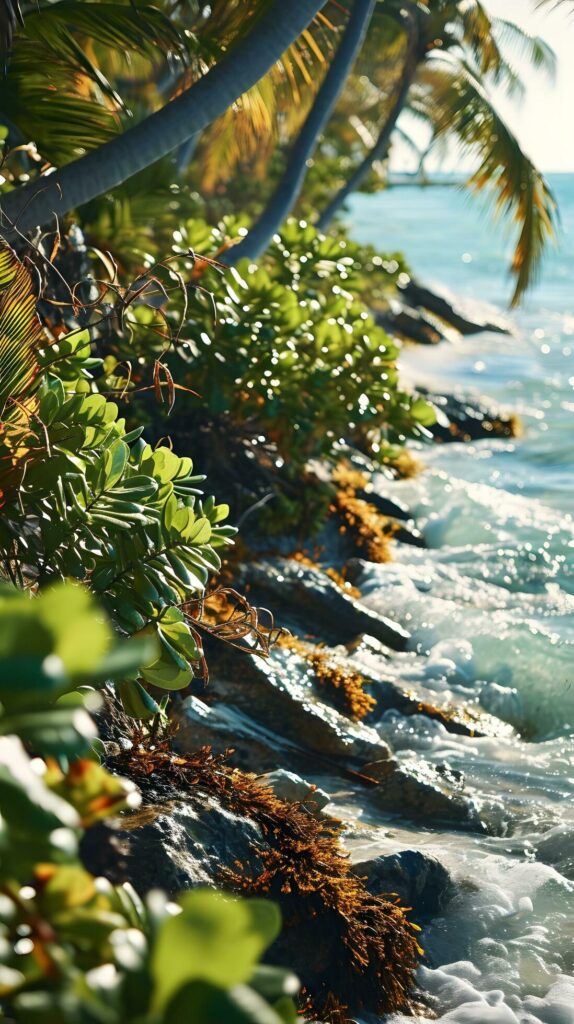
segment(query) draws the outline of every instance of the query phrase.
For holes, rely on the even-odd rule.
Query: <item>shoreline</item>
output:
[[[531,743],[520,740],[522,713],[515,688],[494,681],[484,684],[479,697],[464,674],[465,646],[429,654],[406,635],[406,649],[391,620],[394,586],[416,586],[420,562],[448,554],[448,542],[414,548],[407,533],[421,526],[403,495],[417,490],[418,480],[396,481],[370,466],[366,482],[366,497],[394,505],[408,529],[404,538],[390,542],[402,556],[378,565],[364,560],[364,551],[340,547],[332,534],[325,537],[325,551],[320,565],[283,556],[264,556],[235,571],[235,581],[250,580],[250,599],[274,609],[277,622],[290,628],[300,647],[273,647],[268,663],[248,657],[242,666],[215,659],[208,691],[187,698],[181,706],[179,748],[186,753],[208,742],[218,754],[232,745],[237,749],[232,764],[252,772],[281,799],[301,801],[311,814],[326,822],[332,816],[344,822],[342,841],[354,868],[372,894],[397,892],[403,904],[414,908],[411,917],[424,928],[420,944],[427,949],[421,976],[429,1013],[445,1005],[440,994],[454,977],[436,949],[436,919],[458,918],[467,902],[465,875],[500,845],[501,856],[511,840],[507,834],[510,818],[518,835],[529,818],[518,788],[508,795],[507,811],[487,791],[480,796],[472,769],[467,780],[466,749],[498,749],[500,756],[529,764]],[[352,719],[338,708],[339,686],[350,686],[349,671],[374,702],[364,721]],[[429,758],[422,749],[409,755],[396,744],[400,723],[417,738],[432,737],[440,753]],[[525,929],[533,900],[520,893],[506,908],[500,891],[500,919],[523,920]],[[178,879],[186,887],[209,874],[209,860],[198,859],[193,827],[189,840],[194,851],[188,874]],[[185,864],[186,841],[174,844],[160,831],[145,855],[158,843],[163,855]],[[504,853],[509,871],[532,863],[517,838],[514,851]],[[453,680],[454,696],[450,705],[437,685],[443,672]],[[419,662],[423,673],[430,670],[428,687],[420,676],[409,684]],[[327,573],[342,571],[348,582],[334,582]],[[470,985],[479,983],[471,964],[465,974]],[[356,460],[362,475],[368,468],[362,455]],[[287,960],[294,955],[286,932]],[[137,852],[137,830],[128,834]],[[330,665],[329,673],[318,671],[322,663]],[[374,617],[369,624],[362,602]],[[480,986],[474,996],[482,1006]],[[182,827],[176,816],[174,835]],[[404,610],[397,621],[405,625]],[[348,636],[340,633],[344,620]]]

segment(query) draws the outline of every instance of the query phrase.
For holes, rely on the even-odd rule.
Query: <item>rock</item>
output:
[[[458,827],[483,832],[487,830],[480,820],[476,806],[464,791],[464,780],[460,774],[445,770],[415,757],[386,761],[362,765],[361,773],[378,781],[379,785],[369,792],[369,799],[382,809],[410,817],[412,821],[432,822],[435,826],[438,820]]]
[[[435,406],[439,414],[435,423],[428,428],[435,439],[444,442],[469,441],[495,437],[514,437],[519,432],[518,422],[515,416],[502,410],[486,398],[476,399],[454,395],[439,395],[431,393],[425,388],[417,387],[418,392]]]
[[[128,880],[141,896],[160,886],[171,896],[199,885],[216,885],[222,869],[240,862],[247,870],[257,865],[257,858],[253,852],[253,847],[261,843],[260,829],[253,821],[224,809],[217,800],[198,794],[192,799],[176,799],[146,806],[143,811],[88,830],[83,842],[82,855],[86,867],[96,875],[103,872],[113,883],[120,884]],[[101,863],[110,842],[122,850],[116,861]]]
[[[278,798],[291,802],[301,803],[313,813],[317,813],[330,803],[330,797],[325,791],[318,788],[297,775],[284,769],[277,770],[261,775],[259,781],[270,787]]]
[[[399,285],[399,291],[409,305],[427,310],[435,314],[457,329],[462,335],[468,335],[485,331],[507,334],[511,333],[510,324],[492,310],[484,310],[476,303],[470,304],[452,295],[444,288],[432,290],[420,284],[411,278],[405,285]]]
[[[390,333],[398,335],[403,339],[426,345],[436,344],[447,339],[444,329],[428,312],[417,309],[396,300],[391,300],[389,309],[375,315],[376,323]]]
[[[393,813],[399,812],[414,821],[442,820],[458,827],[483,829],[473,804],[465,794],[462,778],[453,771],[433,766],[415,758],[397,761],[376,730],[362,723],[352,721],[313,695],[309,665],[292,651],[276,650],[268,661],[246,655],[239,664],[235,658],[220,659],[210,679],[210,700],[218,702],[209,706],[195,697],[187,698],[179,708],[178,747],[184,751],[192,751],[204,744],[210,744],[217,753],[234,747],[238,766],[260,773],[283,767],[286,762],[302,771],[315,773],[324,770],[361,782],[362,799]]]
[[[286,736],[290,746],[324,761],[335,760],[353,764],[390,757],[390,750],[374,729],[349,719],[317,698],[312,691],[312,671],[306,661],[293,652],[276,649],[267,661],[247,654],[240,661],[235,657],[225,656],[217,662],[210,681],[210,693],[226,705],[239,709],[270,732],[280,732],[280,742],[284,749]]]
[[[265,562],[253,562],[239,571],[238,583],[249,587],[249,600],[272,607],[281,623],[294,627],[296,632],[318,636],[326,642],[343,642],[363,633],[371,635],[395,650],[404,651],[407,647],[411,635],[401,625],[375,613],[347,595],[321,570],[306,566],[294,560],[275,558]]]
[[[407,1008],[417,956],[416,942],[409,926],[393,902],[376,901],[351,869],[339,840],[337,823],[325,816],[314,816],[299,804],[282,803],[266,786],[203,751],[187,759],[161,760],[150,773],[149,751],[139,750],[129,762],[118,760],[118,770],[128,770],[139,781],[144,797],[144,809],[89,829],[82,853],[87,867],[97,876],[104,869],[107,877],[117,884],[129,882],[142,897],[160,884],[171,896],[199,885],[217,885],[229,891],[275,899],[283,912],[284,928],[268,953],[273,964],[293,968],[313,1000],[318,1017],[325,1019],[332,1005],[358,1006],[380,1013]],[[383,977],[391,970],[404,999],[400,1002],[393,992],[387,997]],[[357,947],[363,952],[359,964],[351,956]],[[114,854],[121,846],[121,857]],[[392,927],[392,942],[387,941]]]
[[[374,895],[386,895],[395,894],[399,896],[401,904],[414,908],[411,917],[419,926],[444,911],[457,890],[447,869],[434,857],[417,850],[405,850],[398,853],[376,857],[365,861],[352,862],[352,868],[355,874],[363,880],[368,890]]]
[[[237,763],[245,770],[261,773],[275,769],[279,761],[288,758],[291,762],[298,757],[298,748],[287,739],[270,730],[265,728],[238,708],[227,702],[208,704],[197,696],[190,696],[174,707],[172,716],[178,727],[177,746],[184,751],[192,751],[204,746],[211,746],[218,754],[232,748],[236,754]]]
[[[361,499],[368,501],[371,504],[383,515],[402,521],[413,521],[413,517],[411,512],[407,506],[397,498],[392,499],[379,493],[369,484],[365,489],[357,489],[356,496]]]
[[[400,543],[403,543],[422,548],[426,548],[427,546],[425,539],[421,532],[415,526],[408,526],[400,525],[395,530],[393,534],[393,540]]]
[[[479,737],[510,738],[516,735],[512,726],[475,705],[462,702],[456,705],[436,704],[436,695],[422,688],[412,691],[407,691],[394,680],[376,680],[369,678],[370,691],[377,700],[376,712],[378,717],[389,710],[395,710],[405,715],[423,715],[440,722],[447,731],[454,734]]]

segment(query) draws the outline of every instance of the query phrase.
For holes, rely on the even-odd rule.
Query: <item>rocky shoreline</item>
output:
[[[435,692],[405,687],[384,666],[409,651],[410,633],[393,619],[392,606],[384,616],[369,609],[361,600],[361,580],[367,567],[364,545],[336,520],[313,544],[323,554],[317,563],[304,551],[295,556],[262,551],[232,565],[232,581],[256,607],[272,608],[276,621],[291,634],[272,647],[267,658],[248,653],[231,655],[213,642],[209,651],[210,683],[177,704],[175,746],[185,767],[196,752],[208,748],[232,786],[245,777],[271,794],[285,812],[316,821],[319,837],[330,836],[344,865],[345,879],[355,879],[363,900],[386,900],[385,907],[409,907],[408,921],[423,929],[456,896],[456,886],[445,866],[416,844],[384,843],[379,824],[376,857],[366,840],[369,816],[415,836],[420,828],[496,835],[497,825],[477,804],[462,775],[448,765],[396,757],[375,727],[386,713],[438,721],[448,733],[471,737],[512,738],[512,726],[481,708],[476,700],[440,703]],[[118,736],[108,732],[108,760],[110,768],[136,780],[144,795],[144,809],[92,831],[83,856],[90,870],[121,882],[129,881],[142,896],[160,882],[171,893],[210,883],[254,894],[269,856],[278,858],[274,883],[280,904],[292,884],[292,863],[284,858],[282,826],[262,832],[261,821],[223,798],[219,785],[199,771],[193,785],[174,774],[166,788],[138,774],[137,736],[129,740],[120,728]],[[385,1010],[368,971],[355,970],[338,986],[316,948],[324,945],[341,962],[350,955],[344,935],[331,947],[327,917],[320,928],[299,927],[289,911],[280,949],[272,948],[271,959],[296,967],[313,1009],[343,1013],[379,1014]],[[359,468],[365,485],[355,494],[392,528],[390,544],[426,544],[413,515],[396,494],[393,478],[349,449],[348,464]],[[507,434],[511,421],[485,404],[438,396],[444,407],[435,438],[445,441]],[[299,895],[305,908],[318,898],[311,882],[307,894],[300,885]],[[417,998],[405,992],[404,1009]],[[386,969],[402,971],[400,959]],[[402,933],[400,927],[386,952]]]

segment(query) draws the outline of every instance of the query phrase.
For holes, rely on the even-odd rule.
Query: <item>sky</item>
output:
[[[562,10],[552,11],[550,5],[543,11],[536,10],[536,0],[484,0],[484,5],[491,14],[514,21],[530,33],[542,36],[553,48],[557,57],[557,77],[554,83],[542,72],[534,70],[518,58],[513,60],[518,70],[522,71],[527,87],[525,97],[520,101],[510,100],[502,89],[494,89],[497,107],[513,129],[523,148],[540,169],[547,172],[566,171],[574,172],[574,119],[572,112],[574,101],[574,7],[567,4]],[[393,166],[398,170],[413,164],[401,146],[397,147]],[[453,169],[452,159],[444,164],[445,169]]]

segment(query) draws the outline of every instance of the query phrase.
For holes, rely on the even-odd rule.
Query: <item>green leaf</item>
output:
[[[257,992],[245,985],[238,985],[229,991],[225,991],[208,982],[197,980],[183,987],[169,1004],[163,1017],[163,1024],[190,1024],[191,1021],[203,1024],[284,1024],[285,1017],[279,1016]]]
[[[105,484],[106,490],[112,489],[123,476],[128,461],[129,449],[127,445],[119,438],[106,450],[104,456],[105,478]]]
[[[183,532],[182,536],[187,544],[200,545],[207,544],[211,537],[211,524],[207,518],[199,518]]]
[[[179,897],[181,913],[165,921],[156,940],[151,959],[151,969],[155,984],[154,1003],[156,1008],[164,1008],[181,987],[192,981],[201,980],[225,989],[247,982],[264,950],[274,941],[280,930],[280,912],[273,903],[260,900],[234,900],[212,891],[199,889]]]
[[[61,659],[69,677],[87,676],[101,662],[111,645],[111,630],[89,592],[80,586],[67,583],[54,585],[44,592],[38,600],[38,614],[41,624],[49,628],[55,639],[53,653]]]
[[[433,405],[422,398],[418,398],[412,403],[410,411],[412,416],[417,422],[426,427],[431,426],[436,422],[436,412]]]
[[[116,689],[119,695],[126,713],[132,717],[144,721],[153,719],[159,712],[159,707],[156,702],[140,683],[133,681],[123,681],[116,684]]]

